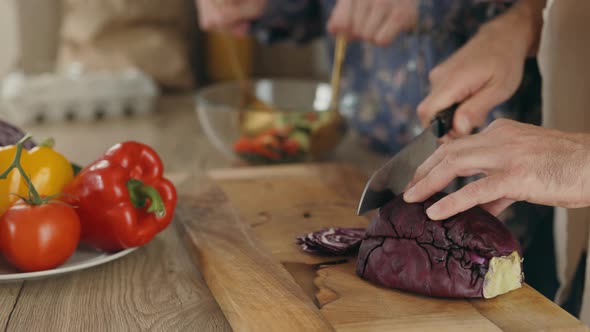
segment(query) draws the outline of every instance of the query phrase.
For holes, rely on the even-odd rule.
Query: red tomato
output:
[[[6,260],[20,270],[26,272],[45,270],[54,268],[64,263],[74,253],[80,238],[80,222],[78,216],[72,207],[57,203],[49,203],[38,205],[29,205],[23,201],[19,201],[5,212],[0,219],[0,245],[4,256]]]

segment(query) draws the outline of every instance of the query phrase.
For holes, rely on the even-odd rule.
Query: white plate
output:
[[[72,256],[62,265],[54,269],[35,272],[21,273],[7,263],[7,262],[0,258],[0,283],[11,282],[45,278],[81,270],[103,264],[120,258],[136,250],[138,248],[132,248],[111,254],[98,251],[85,246],[79,246]]]

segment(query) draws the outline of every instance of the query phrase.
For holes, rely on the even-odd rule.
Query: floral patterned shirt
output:
[[[477,30],[481,24],[501,13],[511,5],[509,1],[423,0],[419,2],[418,33],[410,32],[402,33],[387,47],[380,47],[361,42],[351,42],[347,49],[342,86],[343,94],[343,111],[349,111],[353,125],[367,144],[374,150],[386,153],[395,153],[422,130],[415,109],[428,92],[429,87],[428,76],[429,71],[463,45]],[[261,41],[270,43],[287,40],[302,43],[323,35],[327,36],[328,49],[333,50],[334,39],[325,33],[325,26],[336,0],[271,0],[263,16],[254,23],[254,30]],[[525,77],[519,90],[510,100],[496,108],[489,116],[489,121],[499,117],[506,117],[529,123],[540,123],[540,79],[535,60],[527,62]]]

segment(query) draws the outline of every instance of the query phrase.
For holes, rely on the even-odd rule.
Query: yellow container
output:
[[[236,37],[224,32],[209,32],[207,35],[207,73],[210,80],[215,81],[236,80],[237,78],[231,64],[231,50],[235,51],[243,72],[248,76],[252,75],[253,63],[254,39],[251,37]]]

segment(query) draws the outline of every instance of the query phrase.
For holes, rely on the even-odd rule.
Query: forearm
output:
[[[478,34],[484,34],[488,33],[493,35],[510,36],[510,38],[504,38],[507,44],[504,46],[522,53],[523,60],[527,57],[536,55],[541,34],[541,29],[543,25],[543,11],[546,0],[520,0],[513,5],[508,11],[485,24],[480,27]]]
[[[522,50],[524,56],[535,56],[538,50],[543,22],[543,11],[546,4],[546,0],[519,0],[505,13],[499,16],[482,27],[483,30],[495,30],[501,33],[509,34],[516,43],[512,46]]]
[[[538,50],[543,22],[543,11],[546,5],[547,0],[521,0],[516,3],[514,8],[517,15],[521,17],[523,21],[527,23],[526,30],[528,37],[527,39],[529,43],[528,54],[530,56],[535,56]]]

